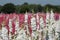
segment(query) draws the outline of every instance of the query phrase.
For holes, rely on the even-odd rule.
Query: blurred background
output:
[[[60,13],[60,0],[0,0],[0,13],[5,13],[5,14],[9,13],[7,14],[14,13],[21,14],[26,12],[26,11],[30,13],[33,11],[34,11],[34,13],[40,12],[44,12],[44,13],[48,11],[50,12],[52,8],[54,12]]]

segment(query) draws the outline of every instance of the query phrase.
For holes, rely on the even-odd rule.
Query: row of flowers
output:
[[[60,28],[60,26],[59,28],[60,24],[59,26],[60,20],[58,20],[59,17],[60,19],[59,15],[58,17],[55,16],[58,14],[55,15],[52,10],[51,13],[48,13],[48,12],[45,14],[41,13],[43,14],[36,13],[38,14],[26,14],[28,13],[24,14],[1,14],[0,17],[0,39],[3,40],[59,40],[59,36],[60,30],[59,32]],[[57,18],[57,19],[56,21],[55,18]]]

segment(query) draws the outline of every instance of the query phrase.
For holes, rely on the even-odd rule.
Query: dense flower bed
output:
[[[12,35],[17,36],[13,34],[16,34],[16,28],[15,27],[16,27],[16,20],[19,23],[19,27],[22,27],[28,24],[29,27],[28,27],[28,29],[26,28],[24,30],[26,30],[27,29],[27,31],[28,31],[29,28],[29,35],[28,34],[27,32],[25,32],[28,36],[32,36],[33,30],[32,30],[33,28],[32,27],[33,25],[31,24],[31,20],[33,15],[34,15],[35,18],[36,20],[33,23],[36,22],[36,24],[34,24],[34,27],[36,25],[37,30],[40,29],[39,27],[44,27],[44,28],[41,28],[44,29],[44,31],[47,29],[44,29],[45,28],[48,26],[46,25],[48,23],[48,25],[50,25],[51,26],[52,24],[56,22],[53,22],[53,21],[56,21],[59,20],[60,18],[59,18],[60,14],[55,13],[54,16],[52,15],[54,17],[54,20],[47,19],[48,16],[45,13],[36,13],[36,14],[28,13],[28,14],[26,14],[27,16],[25,16],[25,14],[16,14],[14,13],[14,14],[0,14],[0,26],[2,26],[3,23],[4,25],[7,29],[8,30],[8,36],[10,32],[10,27],[9,27],[9,19],[11,21],[12,20],[11,25],[12,25],[11,33]],[[42,37],[43,39],[42,40],[44,40],[45,39],[48,40],[46,39],[46,35],[47,33],[44,33],[45,37],[44,39],[43,36]],[[32,40],[35,39],[35,40],[40,40],[40,39],[38,39],[40,36],[37,39],[34,38],[32,38]],[[16,38],[18,37],[14,37],[15,39],[14,40],[16,39],[17,40]],[[51,25],[50,24],[51,22],[53,22]],[[41,35],[43,35],[43,33],[41,32],[42,33]],[[51,14],[48,13],[51,16]],[[46,22],[46,19],[48,22]],[[50,23],[49,23],[49,20],[50,20]],[[39,33],[37,32],[37,34]],[[12,37],[12,39],[14,38]],[[27,19],[24,19],[27,18]],[[41,21],[40,18],[41,18]],[[48,29],[50,30],[49,28]],[[18,26],[18,24],[17,25]],[[41,31],[39,30],[39,31]],[[26,35],[24,34],[26,36]],[[35,36],[37,36],[35,35]],[[31,38],[30,39],[31,40]],[[28,17],[27,16],[28,16]],[[46,16],[47,16],[47,17]],[[41,17],[42,17],[42,18]],[[27,20],[27,21],[26,21]],[[32,25],[32,26],[31,25]],[[43,26],[44,25],[44,26]],[[19,28],[18,28],[19,29]],[[19,39],[18,39],[19,40]],[[28,40],[28,39],[27,40]]]

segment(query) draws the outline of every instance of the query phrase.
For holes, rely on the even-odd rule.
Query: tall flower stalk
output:
[[[41,40],[43,40],[45,35],[44,34],[44,21],[42,16],[40,19],[40,24],[41,36]]]
[[[46,40],[49,40],[48,30],[50,25],[50,14],[47,10],[46,17]]]

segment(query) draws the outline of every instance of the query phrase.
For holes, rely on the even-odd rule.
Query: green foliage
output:
[[[16,8],[16,13],[20,13],[20,5],[17,5]]]
[[[21,5],[28,5],[28,3],[26,2],[23,4]]]
[[[0,6],[0,14],[1,12],[2,6]]]
[[[44,13],[45,12],[49,11],[50,12],[52,8],[54,12],[56,12],[60,13],[60,6],[58,6],[47,4],[46,6],[45,4],[43,11],[44,9]],[[48,9],[48,10],[47,11],[47,9]]]
[[[21,6],[16,6],[16,12],[19,13],[25,13],[27,11],[28,12],[32,12],[32,8],[35,14],[37,12],[42,12],[42,6],[41,5],[33,4],[23,3],[25,4],[19,5]]]
[[[26,11],[29,12],[30,10],[29,6],[27,5],[23,5],[21,6],[20,7],[20,13],[25,13]]]
[[[15,12],[15,5],[11,3],[9,3],[5,4],[2,8],[2,12],[5,13],[11,13]]]
[[[50,11],[48,12],[50,12],[52,8],[54,11],[54,6],[49,4],[48,4],[44,6],[44,12]]]
[[[42,6],[41,5],[31,4],[30,6],[30,10],[32,10],[33,9],[35,13],[38,12],[42,12]]]
[[[60,13],[60,6],[55,6],[54,8],[56,9],[53,11]]]
[[[28,12],[32,12],[32,8],[34,12],[34,13],[41,12],[45,12],[49,11],[50,12],[52,8],[54,12],[56,12],[60,13],[60,6],[58,5],[59,6],[55,5],[52,5],[48,4],[44,6],[42,6],[39,4],[28,4],[26,1],[24,4],[20,5],[15,5],[11,3],[8,3],[3,6],[0,6],[0,12],[9,13],[14,13],[12,12],[21,13],[25,13],[27,11]]]

